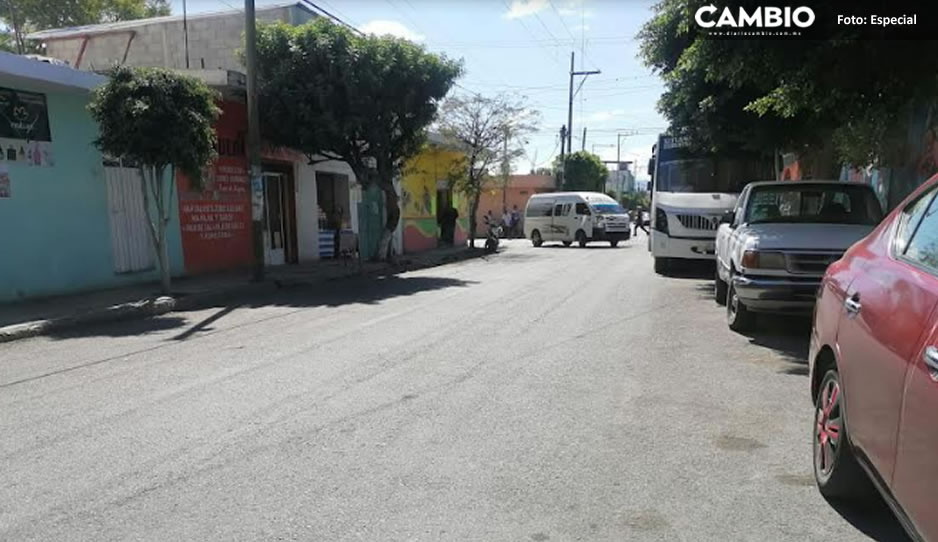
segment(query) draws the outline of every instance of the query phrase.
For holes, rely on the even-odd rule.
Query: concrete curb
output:
[[[432,260],[406,260],[394,265],[390,264],[366,271],[352,270],[335,276],[317,277],[306,279],[269,280],[261,283],[250,283],[177,297],[163,296],[88,310],[62,317],[19,323],[0,327],[0,344],[22,339],[50,334],[87,325],[147,318],[177,311],[199,309],[240,296],[272,293],[286,287],[307,287],[328,281],[345,280],[357,277],[371,277],[405,272],[463,261],[485,255],[481,249],[473,251],[468,249]]]

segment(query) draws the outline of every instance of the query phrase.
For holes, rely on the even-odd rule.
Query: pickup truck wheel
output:
[[[756,315],[749,310],[740,300],[732,283],[732,277],[731,275],[728,290],[726,305],[727,311],[727,322],[730,329],[737,332],[748,331],[754,327]]]
[[[815,417],[812,430],[814,475],[820,492],[824,497],[832,499],[863,499],[873,494],[872,485],[855,458],[848,436],[842,396],[843,391],[838,372],[832,368],[825,374],[818,392],[815,408]]]
[[[667,274],[670,268],[670,261],[668,258],[658,257],[654,257],[654,270],[656,274],[663,275]]]
[[[727,300],[727,283],[720,278],[718,269],[716,267],[714,281],[714,296],[717,304],[722,306],[726,304]]]

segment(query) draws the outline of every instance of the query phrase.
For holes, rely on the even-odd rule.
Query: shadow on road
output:
[[[832,508],[853,526],[871,539],[883,542],[904,542],[910,539],[891,510],[879,494],[872,490],[875,494],[866,502],[861,503],[837,501],[827,501]]]
[[[685,260],[681,262],[679,267],[673,267],[666,272],[663,276],[670,278],[687,279],[713,279],[715,271],[715,264],[713,260]],[[710,290],[712,293],[712,284],[709,284]]]
[[[756,329],[746,334],[751,344],[771,349],[777,352],[787,361],[802,366],[784,370],[789,374],[807,374],[807,360],[811,327],[811,320],[807,317],[786,316],[765,314],[759,314]]]
[[[211,326],[238,308],[291,307],[300,309],[318,307],[337,307],[354,304],[376,304],[389,299],[412,295],[422,292],[469,286],[473,281],[443,277],[401,277],[394,274],[375,278],[358,278],[325,282],[316,284],[285,287],[274,293],[247,295],[209,305],[205,308],[215,307],[219,310],[174,336],[172,340],[183,341],[200,333],[213,330]],[[181,316],[169,315],[138,320],[85,326],[51,334],[54,339],[65,339],[100,336],[115,337],[145,335],[151,333],[181,328],[187,325],[187,320]]]
[[[628,241],[623,241],[615,247],[613,247],[607,243],[598,242],[582,247],[575,245],[566,246],[562,244],[545,244],[539,248],[546,249],[569,249],[573,250],[594,249],[615,250],[632,248]]]

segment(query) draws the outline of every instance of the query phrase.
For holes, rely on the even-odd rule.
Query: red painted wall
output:
[[[177,172],[177,182],[182,243],[186,272],[192,274],[250,266],[252,260],[250,183],[245,149],[246,127],[246,111],[244,103],[220,102],[222,113],[216,124],[218,158],[209,169],[202,191],[194,189],[184,174]]]

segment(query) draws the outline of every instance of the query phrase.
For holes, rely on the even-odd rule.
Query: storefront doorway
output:
[[[351,219],[349,189],[349,179],[347,175],[318,171],[316,175],[317,196],[319,217],[319,258],[332,258],[336,256],[336,245],[340,230],[351,230]]]
[[[295,195],[295,187],[293,177],[288,167],[265,165],[263,173],[265,202],[264,235],[265,265],[281,265],[289,263],[297,263],[297,245]]]

